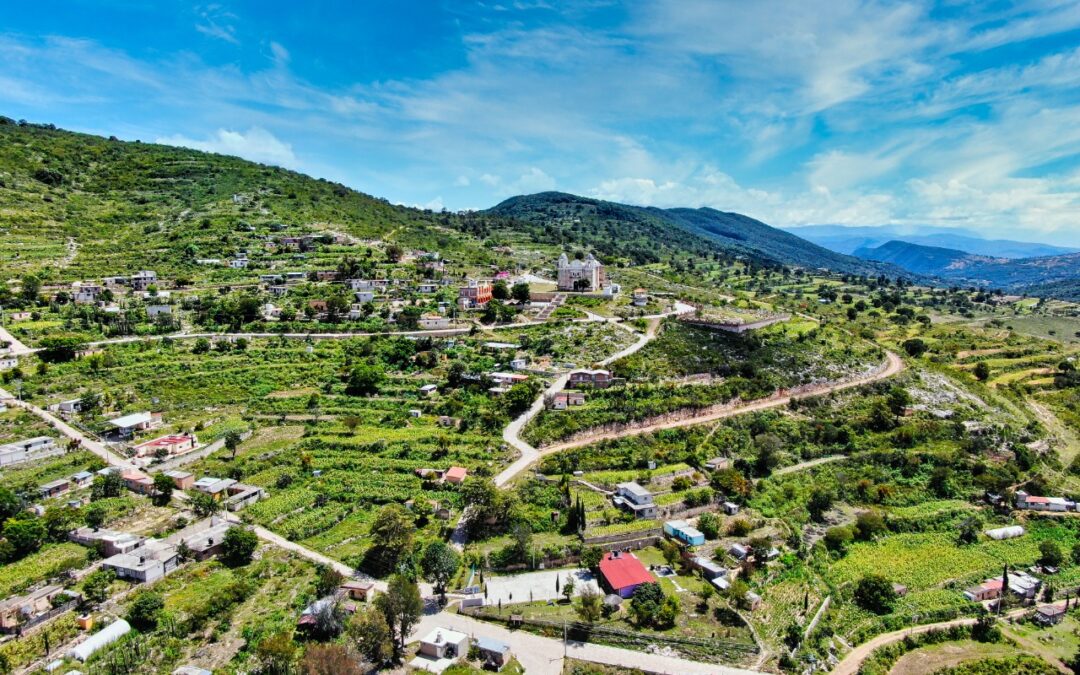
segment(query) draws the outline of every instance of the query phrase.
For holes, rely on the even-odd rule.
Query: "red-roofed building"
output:
[[[196,441],[195,436],[184,434],[175,434],[160,437],[135,446],[134,450],[137,457],[156,456],[160,453],[167,455],[181,454],[194,448]]]
[[[624,598],[630,598],[638,586],[642,584],[656,581],[654,577],[632,553],[616,551],[605,553],[600,563],[600,572],[605,585],[614,593]]]
[[[467,476],[467,470],[464,468],[459,466],[455,466],[448,469],[444,475],[444,481],[453,484],[461,484]]]
[[[965,591],[964,596],[972,602],[981,602],[997,598],[1001,595],[1003,583],[1001,578],[995,579],[988,579],[981,584]]]

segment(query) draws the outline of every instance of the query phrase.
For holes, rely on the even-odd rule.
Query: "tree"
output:
[[[41,280],[36,275],[28,274],[23,277],[21,281],[21,294],[24,300],[29,303],[36,303],[39,295],[42,284]]]
[[[82,594],[85,602],[91,604],[99,604],[108,598],[108,592],[115,578],[115,574],[111,570],[105,569],[99,569],[89,574],[84,578],[82,588]]]
[[[519,282],[514,284],[511,290],[511,297],[521,303],[528,304],[531,300],[530,288],[528,284],[523,282]]]
[[[338,644],[329,644],[321,645],[317,644],[308,646],[300,663],[300,675],[363,675],[366,671],[355,654],[346,647]]]
[[[568,574],[562,589],[562,594],[566,602],[570,602],[574,592],[576,583],[574,577]]]
[[[196,516],[203,518],[211,516],[220,511],[222,507],[221,503],[211,495],[199,492],[191,496],[190,501],[191,507]]]
[[[673,567],[680,558],[681,551],[680,547],[674,540],[664,538],[660,543],[660,548],[664,559],[668,566]]]
[[[492,298],[499,300],[504,301],[510,298],[510,291],[508,286],[504,280],[496,280],[492,286]]]
[[[254,553],[258,545],[258,537],[253,530],[241,526],[232,526],[226,532],[222,540],[222,559],[225,564],[231,567],[243,566],[251,562]]]
[[[903,348],[908,355],[914,358],[919,358],[928,351],[928,345],[923,340],[916,338],[905,340],[902,345]]]
[[[846,549],[848,545],[853,539],[854,535],[851,527],[845,526],[838,526],[827,529],[824,538],[824,544],[828,550],[839,553],[843,553]]]
[[[22,501],[15,492],[7,488],[0,488],[0,521],[4,521],[21,513],[23,509]]]
[[[31,517],[18,516],[5,521],[3,529],[3,536],[9,546],[13,559],[19,559],[39,549],[44,542],[47,534],[46,529],[40,521]]]
[[[819,522],[823,520],[825,513],[832,507],[834,496],[831,492],[826,489],[821,487],[816,487],[811,494],[807,504],[807,509],[812,520]]]
[[[754,471],[757,476],[768,476],[775,467],[779,461],[779,453],[783,447],[783,442],[777,434],[769,433],[764,433],[755,437],[754,442],[757,452],[754,462]]]
[[[666,596],[658,582],[647,582],[637,586],[631,598],[630,607],[630,612],[637,624],[641,626],[651,626],[656,624],[658,614]]]
[[[891,582],[882,575],[872,574],[863,577],[858,583],[854,593],[854,598],[857,604],[862,608],[880,615],[891,613],[898,596]]]
[[[313,622],[311,629],[312,636],[321,640],[331,640],[337,638],[345,628],[345,612],[338,598],[328,598],[316,603],[312,614]]]
[[[150,591],[140,591],[129,607],[126,618],[132,626],[142,631],[150,631],[156,628],[159,617],[164,607],[164,600],[161,594]]]
[[[333,593],[340,587],[343,582],[345,577],[332,566],[324,563],[317,563],[316,568],[316,596],[321,598]]]
[[[442,541],[437,540],[429,543],[425,550],[420,562],[425,579],[433,584],[436,594],[437,592],[445,603],[446,586],[457,572],[461,563],[461,558],[456,550]]]
[[[1080,565],[1080,542],[1077,542],[1073,547],[1071,551],[1071,558],[1074,564]]]
[[[399,658],[404,649],[405,643],[423,611],[423,603],[416,583],[401,574],[397,574],[391,577],[386,592],[378,595],[375,601],[376,606],[383,615],[390,630],[394,646],[394,657]]]
[[[1064,556],[1058,544],[1054,540],[1047,539],[1039,543],[1040,556],[1039,563],[1045,566],[1060,567],[1064,560]]]
[[[991,372],[989,367],[986,362],[981,361],[978,362],[973,370],[973,374],[979,382],[986,381],[990,376]]]
[[[886,531],[885,521],[879,512],[875,511],[865,511],[858,514],[855,525],[855,529],[854,533],[855,537],[861,541],[870,541],[880,534]]]
[[[369,607],[360,610],[352,616],[347,625],[347,632],[352,639],[358,651],[369,661],[376,666],[380,666],[390,660],[394,653],[393,637],[384,614],[376,607]]]
[[[191,350],[193,354],[204,354],[210,352],[211,345],[208,339],[200,337],[196,339]]]
[[[979,528],[979,522],[973,518],[968,518],[963,521],[960,526],[957,540],[960,545],[970,545],[978,542]]]
[[[100,504],[92,503],[85,508],[83,513],[84,521],[87,526],[95,530],[99,529],[104,523],[107,514],[106,509]]]
[[[598,546],[587,546],[582,549],[580,556],[580,564],[585,568],[595,572],[599,569],[599,564],[603,556],[603,550]]]
[[[898,416],[902,415],[907,407],[912,404],[912,399],[907,390],[902,387],[895,386],[890,389],[887,399],[889,407],[893,414]]]
[[[290,632],[282,631],[273,634],[260,641],[255,650],[256,656],[262,667],[262,671],[271,675],[285,675],[291,672],[291,667],[296,655],[297,648]]]
[[[170,503],[175,486],[172,479],[164,473],[156,473],[153,480],[154,496],[154,502],[161,507]]]
[[[122,477],[118,471],[113,470],[103,475],[99,475],[94,478],[91,488],[91,500],[96,501],[101,499],[117,497],[123,492],[124,484]]]
[[[231,429],[224,435],[224,446],[231,453],[231,457],[234,461],[236,459],[237,451],[242,441],[242,434],[237,430]]]
[[[373,363],[362,363],[353,367],[349,374],[345,389],[345,393],[352,396],[371,396],[378,393],[379,387],[385,379],[385,372],[381,366]]]
[[[361,418],[355,415],[347,415],[341,418],[341,421],[344,427],[351,433],[355,433],[356,428],[360,425],[362,421]]]
[[[415,528],[414,520],[409,511],[399,504],[387,504],[380,509],[370,527],[370,537],[375,543],[369,550],[365,560],[375,573],[384,574],[395,569],[406,552],[412,547]]]
[[[73,335],[56,335],[40,339],[40,350],[36,355],[43,361],[49,363],[60,363],[74,360],[79,352],[85,348],[85,342],[81,337]]]
[[[603,607],[603,595],[590,586],[586,586],[578,596],[578,602],[575,609],[577,614],[583,621],[590,622],[595,622],[601,618]]]
[[[721,520],[715,513],[705,513],[700,516],[698,520],[698,528],[707,540],[714,540],[718,538],[720,532]]]

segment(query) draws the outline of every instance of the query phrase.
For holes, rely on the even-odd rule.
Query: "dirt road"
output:
[[[103,445],[49,412],[25,401],[20,401],[7,391],[0,389],[0,397],[7,405],[20,407],[39,417],[69,439],[77,441],[81,447],[99,456],[111,465],[126,469],[135,466],[125,458],[111,451]]]

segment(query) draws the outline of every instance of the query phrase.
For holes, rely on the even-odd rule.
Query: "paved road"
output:
[[[600,441],[640,435],[662,430],[696,425],[743,414],[788,405],[793,397],[785,396],[749,403],[697,416],[615,431],[597,433],[590,436],[545,447],[538,453],[543,456],[570,449],[594,444]],[[885,369],[872,376],[835,384],[823,385],[819,388],[798,394],[798,398],[823,395],[863,385],[890,377],[902,371],[904,366],[902,361],[895,353],[887,352],[887,365]]]
[[[560,640],[544,637],[523,631],[511,631],[497,624],[487,623],[466,616],[444,613],[425,616],[414,630],[411,640],[418,640],[434,629],[444,627],[459,631],[474,637],[488,637],[510,644],[512,652],[529,675],[560,675],[563,671],[564,649],[568,657],[584,661],[669,675],[753,675],[756,671],[651,654],[601,645],[573,642],[564,643]]]
[[[134,468],[133,464],[127,459],[111,451],[103,445],[49,412],[25,401],[19,401],[10,393],[0,388],[0,399],[10,406],[20,407],[34,414],[48,423],[65,436],[78,442],[81,447],[99,456],[109,464],[123,469]]]

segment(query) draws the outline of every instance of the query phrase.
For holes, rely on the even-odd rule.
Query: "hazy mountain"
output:
[[[1057,246],[1041,243],[982,238],[977,232],[955,228],[941,228],[929,227],[903,228],[890,226],[872,227],[852,227],[829,225],[809,226],[786,228],[790,232],[834,251],[853,255],[857,249],[874,248],[890,241],[901,241],[913,244],[959,250],[970,254],[1006,258],[1021,258],[1063,255],[1080,251],[1080,249]]]
[[[925,246],[899,241],[891,241],[877,247],[858,249],[857,254],[865,259],[894,264],[912,273],[935,277],[950,283],[985,286],[1017,292],[1075,299],[1080,299],[1080,253],[1015,259],[967,254],[959,250]]]

